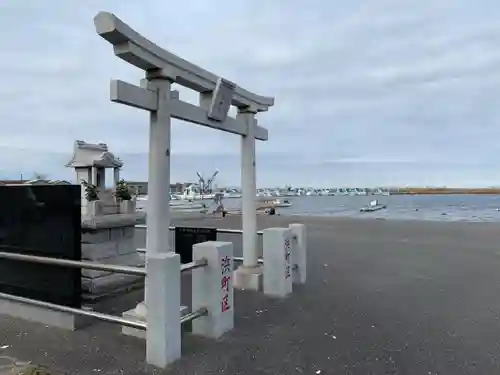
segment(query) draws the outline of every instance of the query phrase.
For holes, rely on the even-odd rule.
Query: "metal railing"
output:
[[[244,260],[244,258],[242,257],[233,257],[233,260],[236,262],[243,262]],[[258,258],[257,262],[259,263],[257,264],[264,264],[264,259],[262,258]],[[298,265],[296,264],[292,266],[292,269],[298,269]]]
[[[84,261],[80,261],[46,257],[29,255],[16,253],[0,252],[0,259],[16,260],[49,265],[53,265],[73,268],[88,269],[102,271],[140,276],[146,276],[147,272],[144,268],[118,265],[104,264]]]
[[[0,259],[14,260],[42,264],[74,268],[87,269],[141,276],[147,276],[147,271],[143,268],[127,266],[102,264],[91,262],[70,260],[5,252],[0,252]],[[146,322],[134,321],[117,316],[107,314],[84,309],[75,308],[23,297],[0,292],[0,300],[4,300],[26,304],[55,311],[93,318],[107,322],[141,330],[146,330],[147,326]],[[193,312],[188,313],[182,316],[180,320],[181,325],[208,314],[208,309],[203,307]],[[181,265],[181,272],[185,272],[190,270],[207,266],[209,262],[205,259],[201,259],[185,264]]]
[[[243,230],[242,229],[216,228],[217,233],[230,234],[242,234]],[[136,227],[134,228],[143,229],[147,229],[147,225],[145,224],[138,224],[134,226]],[[137,248],[136,250],[140,253],[144,253],[146,252],[146,248]],[[170,226],[168,229],[172,231],[175,230],[175,226]],[[263,231],[256,231],[257,235],[263,235]]]
[[[190,322],[200,317],[208,315],[208,309],[204,307],[201,308],[193,312],[188,313],[182,316],[180,320],[180,323],[183,324]]]
[[[216,228],[217,233],[232,234],[242,234],[243,232],[243,230],[242,229]],[[134,228],[143,229],[147,229],[147,225],[145,224],[138,224],[134,226],[136,227]],[[256,231],[257,235],[262,235],[263,233],[263,231]],[[169,229],[170,230],[172,231],[175,230],[175,226],[170,226]]]
[[[42,264],[84,269],[88,269],[141,276],[147,276],[147,271],[143,268],[117,265],[111,265],[82,261],[70,260],[29,255],[16,253],[0,252],[0,259],[14,260]],[[0,299],[27,304],[38,307],[49,309],[55,311],[64,312],[76,315],[94,318],[107,322],[138,329],[146,330],[146,323],[128,320],[124,318],[116,316],[98,312],[70,307],[13,295],[5,293],[0,293]]]
[[[236,262],[243,262],[244,260],[244,258],[242,257],[233,257],[233,260]],[[264,259],[262,258],[258,258],[257,262],[259,263],[257,264],[264,264]]]
[[[243,231],[240,229],[216,228],[217,233],[238,234],[242,234]],[[181,271],[185,271],[191,269],[204,266],[203,263],[195,267],[192,263],[188,263],[181,266]],[[143,229],[147,229],[147,224],[139,224],[134,226],[136,228]],[[243,257],[233,257],[234,261],[239,262],[243,262]],[[141,253],[145,253],[147,248],[137,248],[136,250]],[[264,260],[261,258],[258,259],[258,264],[264,264]],[[175,230],[175,226],[170,226],[168,230]],[[257,235],[263,235],[263,231],[257,231]],[[297,236],[293,234],[292,239],[297,241]],[[293,269],[298,269],[298,266],[294,264]]]
[[[198,268],[204,267],[208,265],[208,261],[205,259],[202,259],[184,264],[181,265],[181,272],[184,272]]]
[[[0,293],[0,299],[26,304],[55,311],[64,312],[76,315],[94,318],[107,322],[121,325],[137,329],[146,330],[147,327],[145,322],[132,321],[124,318],[107,314],[81,309],[64,306],[42,301],[13,295],[4,293]]]
[[[244,230],[240,229],[236,229],[222,228],[218,228],[217,231],[217,233],[234,234],[242,234]],[[262,235],[263,233],[263,231],[257,231],[256,234],[258,235]]]

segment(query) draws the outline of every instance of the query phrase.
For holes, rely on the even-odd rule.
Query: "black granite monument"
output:
[[[192,247],[194,244],[209,241],[217,241],[217,228],[207,228],[185,227],[175,227],[175,252],[180,255],[182,264],[188,263],[193,261]]]
[[[15,186],[0,186],[0,251],[73,260],[81,260],[81,187],[77,185],[17,185]],[[0,259],[0,292],[6,293],[77,308],[81,307],[81,269]]]

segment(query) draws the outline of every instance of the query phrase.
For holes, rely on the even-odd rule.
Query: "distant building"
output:
[[[29,181],[27,180],[0,180],[0,185],[17,185],[24,184]]]
[[[0,185],[6,186],[15,185],[70,185],[73,183],[63,180],[45,180],[39,179],[41,180],[0,180]]]

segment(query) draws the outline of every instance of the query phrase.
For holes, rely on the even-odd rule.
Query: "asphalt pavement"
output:
[[[168,370],[166,374],[273,374],[324,374],[383,375],[390,374],[491,375],[500,373],[500,246],[500,225],[484,223],[452,223],[376,220],[363,220],[299,217],[260,217],[259,227],[284,226],[291,222],[305,222],[308,227],[308,280],[306,285],[295,288],[292,296],[283,300],[268,298],[256,292],[236,292],[235,299],[236,316],[235,329],[220,340],[209,340],[186,335],[183,342],[183,357]],[[0,318],[0,354],[46,366],[56,374],[151,374],[160,372],[145,366],[145,344],[142,340],[120,335],[118,327],[100,322],[82,331],[70,332],[6,317]],[[175,224],[194,226],[200,225],[239,228],[240,222],[238,216],[224,219],[179,221]]]

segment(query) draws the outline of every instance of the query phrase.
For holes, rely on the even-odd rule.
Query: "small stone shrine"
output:
[[[144,220],[144,213],[135,212],[135,197],[130,196],[126,199],[120,199],[115,193],[115,189],[106,189],[105,172],[107,168],[113,168],[114,174],[114,187],[120,182],[120,173],[123,163],[108,150],[108,145],[101,143],[97,144],[87,143],[83,141],[76,141],[74,145],[73,157],[66,167],[71,167],[75,169],[78,183],[82,185],[81,195],[82,209],[82,259],[101,263],[134,266],[140,267],[144,266],[144,260],[137,252],[134,240],[135,225]],[[91,270],[82,270],[82,289],[84,293],[84,299],[89,302],[143,285],[144,279],[137,276]],[[91,189],[93,194],[88,194]]]

